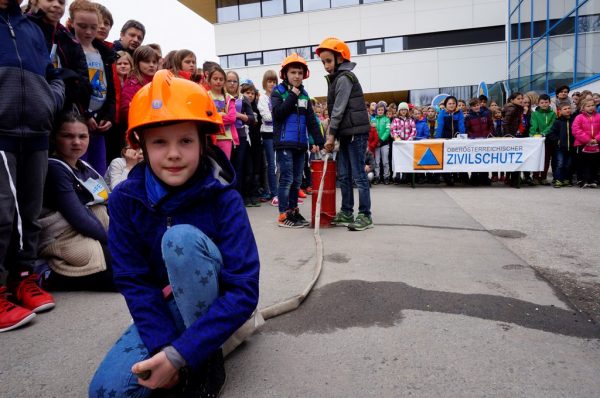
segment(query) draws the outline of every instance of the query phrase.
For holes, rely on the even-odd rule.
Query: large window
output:
[[[442,47],[504,41],[504,26],[494,26],[492,27],[471,29],[403,36],[376,38],[346,42],[352,55],[362,55],[397,52],[408,50],[436,47]],[[233,63],[238,66],[252,66],[262,64],[278,64],[288,55],[295,52],[307,59],[318,59],[315,52],[317,45],[312,46],[296,47],[263,51],[261,60],[260,52],[246,54],[245,62],[240,58],[243,54],[232,55],[227,59],[230,68]],[[531,61],[527,67],[531,70]]]
[[[508,41],[509,51],[508,83],[511,90],[526,91],[553,92],[556,86],[563,84],[572,85],[579,83],[583,84],[600,73],[600,58],[598,54],[600,50],[600,0],[550,0],[546,1],[524,0],[509,0],[510,37]]]
[[[388,0],[216,0],[217,8],[217,16],[218,22],[226,22],[295,13],[299,12],[312,11],[340,7],[350,6],[387,1]]]

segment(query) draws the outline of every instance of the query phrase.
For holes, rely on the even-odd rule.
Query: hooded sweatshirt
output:
[[[530,135],[539,134],[545,136],[548,134],[553,124],[557,117],[556,113],[549,107],[549,108],[545,110],[538,106],[535,111],[531,113],[530,128]]]
[[[64,85],[50,61],[41,29],[22,14],[16,0],[11,0],[7,9],[0,10],[0,94],[0,151],[18,152],[22,149],[34,151],[48,149],[48,139],[55,113],[62,109],[64,98]]]

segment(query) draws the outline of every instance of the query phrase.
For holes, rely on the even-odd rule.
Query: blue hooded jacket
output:
[[[204,157],[197,173],[185,186],[170,190],[158,182],[144,161],[137,165],[130,172],[127,180],[118,185],[112,193],[109,203],[110,224],[109,229],[109,247],[113,260],[113,268],[115,284],[124,296],[142,340],[152,355],[168,345],[172,345],[192,368],[197,368],[235,332],[251,315],[258,303],[259,281],[259,256],[251,227],[240,195],[234,188],[233,168],[220,150],[214,148],[214,155]],[[201,229],[216,245],[222,254],[223,262],[219,282],[219,296],[204,315],[182,333],[179,333],[162,294],[162,289],[169,283],[161,249],[161,240],[168,227],[179,224],[189,224]]]
[[[438,126],[436,132],[435,138],[440,138],[449,139],[454,138],[458,133],[462,134],[466,133],[463,113],[457,109],[453,114],[449,114],[445,109],[441,109],[438,116]]]
[[[426,119],[424,118],[416,121],[416,133],[415,140],[429,139],[430,137],[430,131],[429,126]]]
[[[64,84],[59,78],[50,61],[43,34],[38,27],[24,16],[15,0],[10,0],[6,9],[0,11],[0,94],[0,150],[15,152],[23,150],[48,150],[49,133],[52,128],[54,115],[62,108],[64,100]]]

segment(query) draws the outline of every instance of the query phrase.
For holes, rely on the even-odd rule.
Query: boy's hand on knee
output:
[[[135,374],[140,374],[146,371],[150,371],[150,377],[145,380],[138,378],[138,383],[143,386],[151,389],[162,388],[166,389],[171,388],[177,384],[179,380],[179,373],[178,371],[169,360],[164,352],[161,352],[146,360],[134,364],[131,370]]]

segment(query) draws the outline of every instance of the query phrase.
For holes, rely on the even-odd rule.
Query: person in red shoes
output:
[[[0,0],[0,91],[2,95],[0,99],[0,265],[9,273],[5,286],[0,286],[0,332],[11,330],[27,323],[35,317],[35,313],[53,308],[55,304],[51,295],[38,287],[37,276],[33,271],[33,264],[37,257],[39,226],[37,220],[41,210],[44,181],[48,164],[49,133],[52,128],[52,121],[55,113],[62,108],[64,101],[64,85],[49,62],[49,54],[46,48],[42,31],[22,14],[19,0]]]

